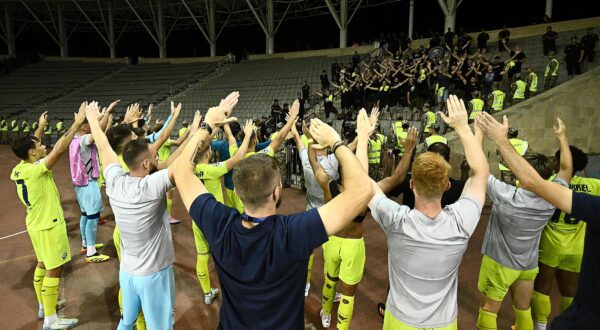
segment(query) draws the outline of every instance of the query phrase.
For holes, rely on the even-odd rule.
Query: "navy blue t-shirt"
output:
[[[313,249],[327,241],[328,237],[317,209],[286,216],[282,215],[271,216],[251,229],[242,226],[242,216],[234,209],[217,202],[211,194],[206,193],[197,197],[190,208],[189,212],[194,221],[202,231],[209,245],[218,274],[223,294],[223,301],[220,311],[220,321],[223,329],[304,329],[304,290],[307,272],[307,263]]]
[[[597,211],[600,210],[600,197],[589,195],[582,193],[573,192],[571,213],[570,217],[586,221],[586,231],[583,256],[577,291],[572,304],[552,322],[552,329],[557,330],[570,329],[585,330],[598,329],[600,324],[600,218]]]

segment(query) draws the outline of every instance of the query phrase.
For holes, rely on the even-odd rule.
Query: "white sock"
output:
[[[534,330],[546,330],[547,328],[547,324],[545,323],[535,322],[534,320]]]
[[[40,302],[39,307],[39,311],[43,311],[44,309],[43,303],[42,305]]]
[[[94,255],[97,251],[95,245],[90,245],[92,246],[87,246],[87,251],[86,256],[88,257]]]
[[[45,316],[44,321],[44,325],[46,325],[48,326],[55,322],[57,319],[58,321],[58,316],[59,315],[55,314],[50,316]]]
[[[82,247],[87,247],[87,244],[85,240],[82,240]]]

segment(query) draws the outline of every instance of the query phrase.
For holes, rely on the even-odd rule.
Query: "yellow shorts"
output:
[[[582,254],[569,255],[565,254],[560,254],[545,250],[539,250],[539,262],[549,267],[556,268],[563,270],[572,272],[579,273],[581,269],[582,258]]]
[[[489,298],[497,301],[501,301],[503,300],[511,285],[518,280],[534,280],[539,271],[538,268],[527,270],[516,270],[503,266],[488,256],[484,255],[483,257],[478,280],[478,287],[479,291]]]
[[[383,330],[419,330],[423,329],[432,330],[457,330],[458,328],[457,323],[457,319],[449,325],[444,327],[428,328],[421,328],[413,327],[402,322],[396,318],[390,313],[389,309],[386,309],[384,319]]]
[[[206,254],[210,252],[210,249],[207,241],[202,232],[193,221],[192,223],[193,231],[195,244],[197,252],[197,254]]]
[[[240,214],[244,212],[244,205],[243,203],[239,197],[234,191],[229,189],[225,189],[226,191],[226,201],[225,205],[229,207],[231,207],[237,209]]]
[[[328,241],[323,244],[324,267],[327,274],[332,277],[339,277],[340,280],[349,285],[356,285],[361,281],[363,274],[366,257],[365,250],[365,244],[363,238],[358,239],[342,238],[335,236],[330,236]]]
[[[113,232],[113,243],[114,243],[117,254],[118,260],[120,260],[120,254],[121,250],[120,241],[120,232],[117,225],[115,223],[115,228]]]
[[[59,267],[71,260],[71,256],[66,227],[64,222],[46,230],[34,231],[28,231],[38,261],[43,262],[46,269],[54,269]]]

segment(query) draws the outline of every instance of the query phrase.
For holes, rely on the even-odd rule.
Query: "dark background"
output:
[[[512,0],[500,1],[478,0],[464,0],[458,10],[456,21],[457,30],[462,27],[468,32],[478,31],[482,28],[491,29],[501,28],[505,24],[509,27],[521,26],[541,23],[545,12],[545,0]],[[284,21],[275,37],[275,52],[294,51],[312,49],[333,48],[339,46],[339,31],[331,15],[323,15],[314,17]],[[349,27],[348,36],[348,47],[354,42],[370,41],[378,37],[381,33],[396,32],[408,32],[408,0],[402,2],[358,10]],[[259,24],[248,26],[225,28],[217,41],[217,56],[232,52],[240,55],[244,50],[253,53],[265,53],[265,38]],[[198,29],[186,31],[173,31],[167,42],[167,57],[209,56],[209,46]],[[443,32],[444,16],[437,0],[415,0],[414,37],[429,36],[431,31]],[[56,56],[60,55],[59,48],[41,28],[40,31],[24,31],[16,40],[17,55],[26,56],[36,53]],[[124,33],[117,45],[117,57],[131,56],[158,57],[158,47],[146,32]],[[593,0],[554,0],[553,21],[559,21],[589,17],[600,16],[600,6],[592,6]],[[76,33],[69,39],[69,56],[109,57],[109,49],[96,33]],[[7,53],[6,45],[1,42],[0,53]]]

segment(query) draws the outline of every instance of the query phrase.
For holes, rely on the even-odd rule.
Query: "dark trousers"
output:
[[[566,63],[568,74],[569,75],[577,75],[581,74],[581,64],[577,61],[567,61]]]

